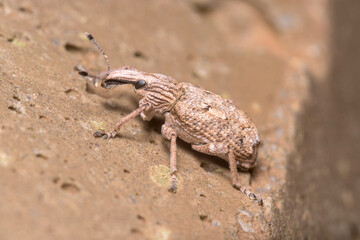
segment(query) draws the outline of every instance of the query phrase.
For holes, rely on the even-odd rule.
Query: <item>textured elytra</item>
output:
[[[91,74],[78,67],[79,74],[87,78],[96,86],[100,85],[105,88],[112,88],[118,85],[129,84],[133,85],[136,95],[139,100],[139,108],[121,119],[115,126],[113,131],[106,133],[101,131],[94,134],[95,137],[111,138],[116,136],[121,125],[138,115],[144,120],[148,121],[152,119],[155,113],[165,114],[165,121],[161,130],[163,137],[171,141],[170,150],[170,167],[171,181],[169,191],[176,192],[177,186],[176,166],[177,160],[176,156],[177,146],[176,141],[178,137],[191,144],[193,149],[200,152],[220,157],[228,161],[232,177],[232,183],[234,187],[261,205],[262,198],[241,185],[238,178],[237,167],[246,170],[255,166],[257,154],[257,148],[260,143],[259,134],[255,126],[246,113],[236,108],[232,101],[224,99],[220,96],[189,83],[179,83],[171,77],[162,74],[141,72],[132,67],[125,67],[111,71],[108,64],[108,71],[97,76]],[[89,33],[88,38],[95,44],[101,53],[107,57]]]
[[[247,169],[254,166],[256,162],[256,149],[260,141],[258,132],[255,126],[244,111],[238,110],[230,100],[224,99],[220,96],[188,83],[180,83],[183,94],[172,109],[168,114],[169,124],[174,127],[180,138],[187,142],[201,147],[201,145],[209,145],[209,149],[206,153],[220,157],[227,160],[228,149],[231,148],[234,150],[236,160],[241,167]]]

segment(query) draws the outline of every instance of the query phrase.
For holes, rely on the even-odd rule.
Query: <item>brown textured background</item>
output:
[[[3,1],[0,7],[0,239],[255,239],[282,238],[308,239],[331,238],[356,239],[359,235],[356,204],[359,183],[357,154],[354,150],[359,139],[357,97],[358,58],[356,1],[284,1],[189,0],[185,1],[162,0],[154,1],[61,1]],[[231,186],[229,170],[223,160],[191,151],[190,145],[180,142],[178,149],[179,191],[176,195],[168,193],[165,185],[169,161],[169,143],[160,135],[161,117],[148,123],[136,118],[122,127],[120,137],[107,141],[92,138],[92,133],[100,128],[111,129],[114,123],[138,106],[130,87],[125,86],[109,91],[91,88],[72,68],[81,63],[97,73],[106,69],[104,60],[82,34],[90,31],[108,55],[112,67],[132,65],[143,71],[157,72],[172,76],[178,81],[191,82],[235,101],[238,107],[248,113],[259,128],[262,140],[258,167],[250,173],[241,173],[241,180],[265,198],[265,206],[261,208],[251,203]]]

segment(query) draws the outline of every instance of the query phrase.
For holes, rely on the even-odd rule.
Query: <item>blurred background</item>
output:
[[[360,62],[359,1],[311,0],[294,1],[284,0],[164,0],[44,1],[0,0],[0,239],[252,239],[360,239],[360,187],[360,125],[359,90]],[[227,163],[220,159],[195,152],[186,143],[178,141],[178,162],[179,191],[174,195],[167,191],[169,180],[169,143],[161,137],[162,117],[146,123],[137,118],[121,127],[120,137],[106,141],[91,137],[96,130],[110,130],[119,119],[138,107],[138,103],[130,86],[124,86],[109,90],[94,88],[77,74],[74,67],[80,63],[95,74],[107,69],[104,59],[86,38],[84,32],[92,33],[109,58],[111,67],[134,66],[139,70],[166,74],[181,82],[190,82],[232,100],[253,119],[260,132],[262,142],[257,167],[249,173],[241,173],[241,182],[263,197],[265,206],[256,206],[232,187]]]

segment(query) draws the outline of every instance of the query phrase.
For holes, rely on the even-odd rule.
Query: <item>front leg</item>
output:
[[[176,154],[177,148],[176,142],[177,134],[173,128],[165,123],[165,124],[162,125],[162,127],[161,131],[163,136],[167,139],[171,141],[170,152],[170,172],[171,178],[169,191],[173,193],[175,193],[177,189],[177,179],[176,174],[175,174],[177,170],[176,166],[177,160]]]
[[[126,116],[121,119],[115,126],[114,130],[110,132],[106,133],[103,131],[99,131],[95,132],[93,136],[97,138],[100,137],[104,137],[102,138],[107,139],[114,138],[117,134],[117,132],[121,126],[122,125],[126,122],[135,117],[141,113],[145,110],[152,107],[151,106],[150,104],[146,105],[143,105]]]
[[[141,118],[145,121],[149,121],[154,117],[155,111],[152,105],[150,105],[150,106],[146,108],[143,112],[140,113]],[[143,101],[142,99],[139,103],[139,105],[143,105],[143,103],[145,106],[145,102],[144,104]]]

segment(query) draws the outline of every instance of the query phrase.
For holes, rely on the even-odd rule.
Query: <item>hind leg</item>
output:
[[[176,154],[177,148],[176,140],[177,136],[177,134],[173,128],[166,122],[162,126],[161,132],[162,132],[163,137],[171,141],[170,150],[170,172],[171,178],[169,191],[173,193],[175,193],[177,189],[177,179],[176,174],[177,170],[176,166],[177,160]]]
[[[263,203],[263,201],[261,197],[260,196],[253,193],[246,188],[240,184],[238,176],[237,165],[234,153],[232,149],[229,149],[228,155],[229,161],[229,165],[232,177],[232,183],[234,188],[235,188],[247,196],[252,200],[256,201],[260,205],[264,204]]]
[[[262,198],[259,196],[253,193],[243,186],[240,183],[238,175],[237,166],[237,161],[236,161],[234,153],[232,149],[228,149],[228,147],[220,143],[214,144],[215,143],[211,143],[209,144],[192,145],[192,148],[195,150],[206,154],[213,155],[224,158],[224,159],[228,159],[229,163],[230,170],[232,177],[232,183],[234,188],[235,188],[247,196],[252,200],[258,202],[260,206],[261,205],[263,204]]]

